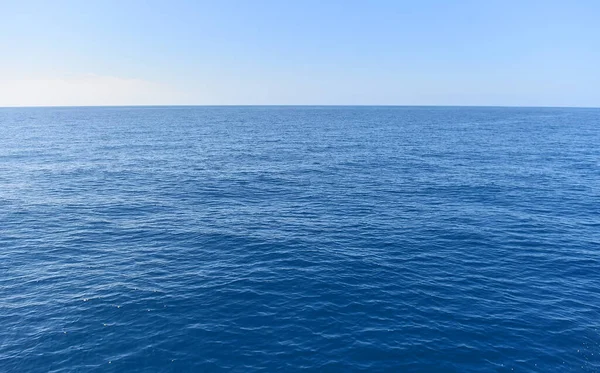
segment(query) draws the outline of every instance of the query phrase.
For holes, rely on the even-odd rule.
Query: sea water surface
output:
[[[107,107],[103,108],[0,108],[0,372],[269,372],[305,370],[331,372],[600,372],[600,109],[412,107]]]

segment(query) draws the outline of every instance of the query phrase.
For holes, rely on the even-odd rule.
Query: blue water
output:
[[[56,108],[0,109],[0,372],[269,372],[305,370],[339,372],[600,372],[600,109],[391,107],[139,107],[135,108]]]

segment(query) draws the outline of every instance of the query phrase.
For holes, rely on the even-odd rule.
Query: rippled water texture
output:
[[[572,109],[355,107],[151,107],[143,108],[58,108],[0,109],[0,372],[105,372],[295,371],[304,368],[321,371],[599,372],[600,366],[600,109]]]

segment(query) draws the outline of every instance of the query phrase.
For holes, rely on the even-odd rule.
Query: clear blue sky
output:
[[[600,1],[492,1],[309,0],[185,1],[85,1],[56,1],[0,0],[0,106],[41,105],[212,104],[331,104],[600,106]]]

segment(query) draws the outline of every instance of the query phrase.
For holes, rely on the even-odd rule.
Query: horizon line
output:
[[[428,104],[414,105],[392,104],[134,104],[130,105],[34,105],[12,106],[0,106],[0,109],[55,108],[136,108],[185,107],[436,107],[459,108],[526,108],[569,109],[600,109],[600,106],[559,106],[543,105],[539,106],[521,105],[442,105]]]

